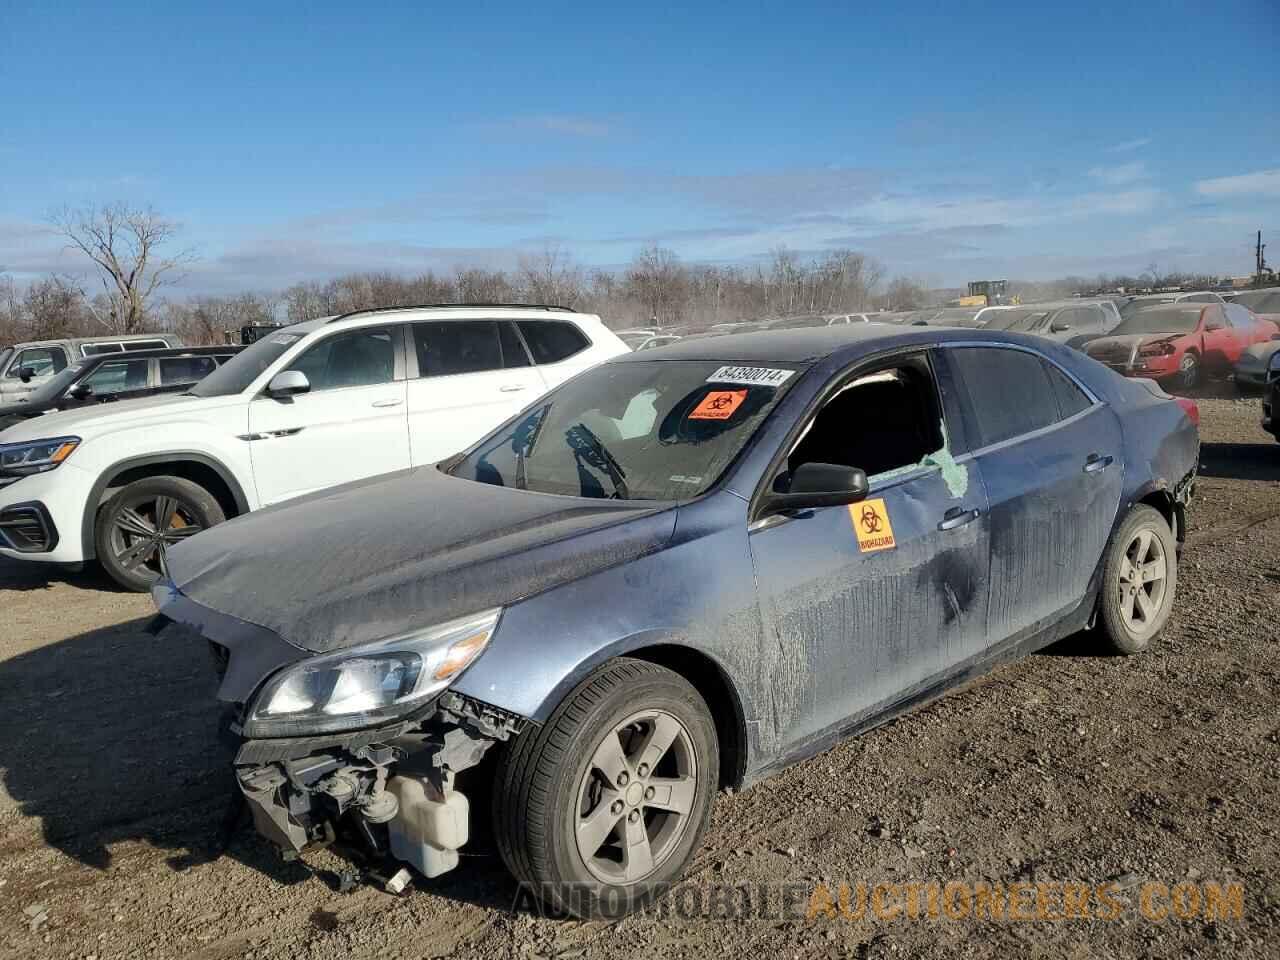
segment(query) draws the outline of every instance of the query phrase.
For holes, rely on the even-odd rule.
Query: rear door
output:
[[[980,653],[985,646],[989,551],[985,492],[976,468],[955,464],[952,455],[964,432],[946,381],[937,379],[928,353],[918,352],[861,369],[821,407],[791,449],[774,486],[803,462],[834,462],[868,471],[871,493],[862,503],[770,516],[749,525],[749,539],[766,637],[781,651],[782,675],[761,678],[762,686],[773,691],[772,712],[782,754],[798,752],[815,737],[855,723],[913,695],[942,671]]]
[[[413,464],[418,465],[437,462],[462,450],[532,402],[545,391],[545,384],[514,324],[505,320],[441,320],[416,322],[409,326],[408,361],[408,419]]]
[[[577,326],[569,320],[520,320],[515,323],[547,387],[553,387],[606,358],[609,355],[600,350],[593,350],[591,339]]]
[[[178,392],[201,380],[218,367],[218,361],[213,355],[199,355],[156,358],[157,372],[156,393]]]
[[[347,330],[323,338],[302,352],[287,368],[305,373],[311,385],[309,392],[281,399],[261,395],[249,403],[248,432],[240,438],[250,444],[255,481],[261,503],[265,505],[350,481],[410,467],[405,398],[403,335],[400,324]]]
[[[1119,504],[1123,477],[1121,429],[1115,413],[1060,367],[1037,352],[1018,346],[947,346],[944,351],[963,386],[968,432],[989,500],[991,548],[991,584],[988,629],[993,643],[1020,637],[1057,622],[1079,605],[1088,590],[1090,579],[1106,545]]]

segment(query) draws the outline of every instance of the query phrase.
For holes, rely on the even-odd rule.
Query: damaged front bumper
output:
[[[278,846],[288,857],[295,857],[309,846],[330,843],[345,822],[373,855],[390,855],[431,878],[457,866],[459,849],[469,838],[469,800],[455,785],[456,775],[477,765],[490,748],[518,734],[529,721],[455,693],[445,692],[413,719],[377,729],[327,737],[243,741],[235,760],[236,778],[259,834]]]

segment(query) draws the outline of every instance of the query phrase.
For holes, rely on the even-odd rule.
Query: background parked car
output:
[[[0,402],[6,402],[30,393],[45,381],[77,360],[105,353],[119,353],[127,351],[159,349],[184,345],[182,339],[174,334],[162,333],[27,342],[13,345],[11,354],[0,369]]]
[[[1066,301],[1054,301],[1013,306],[995,306],[986,308],[979,312],[975,319],[979,326],[985,329],[1024,332],[1054,340],[1076,349],[1082,349],[1085,344],[1111,332],[1121,321],[1120,313],[1110,300],[1086,301],[1074,299]]]
[[[1205,372],[1217,375],[1227,375],[1250,345],[1269,341],[1280,329],[1273,323],[1259,318],[1238,304],[1187,302],[1149,307],[1129,312],[1109,336],[1092,341],[1086,348],[1088,355],[1125,375],[1165,380],[1183,388],[1196,386]]]
[[[21,560],[73,564],[96,559],[119,584],[145,590],[165,568],[167,547],[229,517],[318,490],[442,460],[531,403],[545,391],[603,360],[630,351],[596,316],[555,308],[457,305],[364,311],[292,325],[261,339],[195,385],[181,402],[154,398],[49,414],[11,426],[0,437],[0,555]]]
[[[37,389],[14,402],[0,405],[0,431],[23,420],[56,410],[68,410],[88,405],[132,399],[182,391],[200,380],[240,351],[240,346],[228,346],[180,348],[131,352],[125,355],[102,354],[78,361],[42,383]]]
[[[1225,302],[1224,298],[1219,294],[1211,291],[1191,291],[1187,292],[1175,292],[1137,296],[1132,298],[1120,308],[1121,317],[1124,318],[1137,311],[1152,306],[1179,303],[1212,303],[1221,304]]]
[[[675,334],[658,333],[647,337],[641,340],[637,345],[633,346],[634,351],[648,350],[676,342],[683,338]]]
[[[936,307],[914,311],[901,322],[910,325],[947,326],[972,328],[979,326],[976,317],[985,308],[975,307]]]
[[[1236,363],[1234,369],[1234,378],[1238,386],[1247,391],[1261,389],[1266,385],[1269,365],[1272,357],[1280,350],[1280,339],[1262,343],[1257,343],[1247,348]],[[1243,291],[1235,295],[1230,303],[1248,309],[1261,319],[1270,321],[1280,326],[1280,288],[1267,288],[1263,289]]]

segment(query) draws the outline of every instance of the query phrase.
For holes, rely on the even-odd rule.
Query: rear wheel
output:
[[[109,576],[127,589],[144,592],[167,573],[167,552],[169,548],[224,520],[225,516],[216,499],[198,484],[177,477],[151,477],[136,481],[119,490],[99,511],[95,527],[95,548],[100,563]]]
[[[1111,648],[1121,654],[1133,654],[1145,650],[1164,628],[1172,609],[1177,579],[1177,556],[1174,536],[1165,518],[1151,506],[1139,505],[1132,510],[1119,529],[1110,547],[1105,567],[1100,604],[1102,632]]]
[[[502,857],[516,878],[557,909],[586,918],[617,917],[643,907],[679,878],[697,848],[710,817],[719,771],[718,744],[710,711],[698,692],[678,674],[642,660],[620,659],[603,666],[566,697],[545,726],[526,730],[502,756],[495,791],[495,834]]]

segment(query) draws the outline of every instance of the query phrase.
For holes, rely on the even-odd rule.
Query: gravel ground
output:
[[[847,742],[739,795],[723,796],[688,879],[703,894],[714,884],[788,884],[804,910],[816,884],[945,883],[1115,883],[1118,916],[1111,919],[1037,919],[928,917],[806,919],[772,910],[773,915],[735,920],[678,917],[656,911],[612,924],[556,920],[513,905],[516,892],[486,840],[479,838],[458,872],[393,897],[369,886],[336,893],[335,873],[347,864],[334,852],[310,856],[307,866],[281,863],[249,828],[228,829],[229,766],[215,739],[209,668],[200,651],[174,653],[139,630],[150,612],[147,598],[116,592],[95,575],[48,576],[0,560],[0,778],[0,957],[567,957],[751,955],[778,956],[1280,956],[1280,669],[1280,446],[1259,429],[1257,400],[1202,399],[1203,468],[1172,621],[1157,649],[1137,658],[1095,657],[1086,636],[1025,660],[855,741]],[[1240,883],[1244,892],[1242,919],[1149,919],[1137,907],[1148,881]]]

